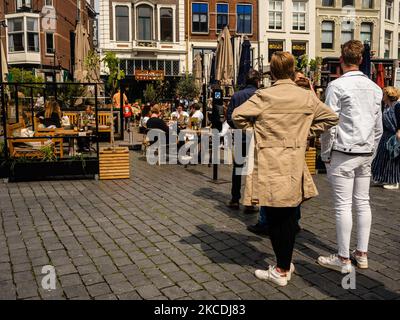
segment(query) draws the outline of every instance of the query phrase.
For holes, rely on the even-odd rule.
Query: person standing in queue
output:
[[[270,64],[271,72],[275,82],[272,87],[258,91],[246,102],[234,110],[232,117],[236,127],[245,130],[251,127],[255,133],[254,171],[246,177],[246,187],[244,201],[247,205],[256,204],[262,207],[267,207],[270,238],[277,262],[276,266],[271,266],[266,270],[256,270],[255,275],[258,279],[272,282],[280,286],[286,286],[291,279],[295,268],[292,262],[292,258],[296,235],[296,209],[302,202],[319,195],[307,166],[305,159],[308,137],[310,132],[314,135],[325,131],[334,126],[338,123],[338,116],[326,105],[320,101],[312,91],[301,88],[295,84],[295,57],[288,52],[274,52]]]
[[[244,103],[254,95],[257,90],[258,90],[261,78],[259,72],[253,69],[251,69],[247,75],[246,80],[246,86],[244,89],[237,92],[233,95],[227,109],[227,121],[230,127],[234,129],[235,125],[232,118],[232,115],[235,109]],[[242,178],[240,174],[237,174],[239,169],[243,168],[243,164],[239,164],[234,161],[232,176],[231,201],[226,205],[232,209],[238,210],[240,207],[239,203],[241,198],[241,190]],[[243,140],[238,142],[242,144],[242,154],[244,158],[247,154],[246,138],[243,134]],[[254,213],[259,211],[254,205],[245,206],[245,213]]]

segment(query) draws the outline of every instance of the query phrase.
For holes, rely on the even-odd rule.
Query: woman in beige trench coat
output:
[[[234,111],[232,117],[237,127],[243,129],[253,128],[255,137],[254,171],[246,178],[246,187],[244,201],[244,205],[257,205],[266,207],[268,213],[270,237],[277,260],[277,267],[272,266],[267,270],[256,270],[256,275],[259,279],[268,280],[282,286],[286,285],[294,270],[294,266],[291,262],[295,239],[296,224],[295,213],[296,207],[304,201],[319,195],[305,162],[305,155],[307,144],[307,139],[310,134],[315,135],[327,130],[338,123],[338,116],[317,98],[313,92],[299,87],[293,82],[295,71],[295,58],[288,52],[276,52],[273,56],[270,64],[272,76],[276,81],[272,87],[260,90],[249,100]]]

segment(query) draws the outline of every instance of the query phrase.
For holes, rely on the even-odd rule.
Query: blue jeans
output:
[[[261,207],[260,209],[258,222],[261,226],[268,227],[269,223],[268,220],[268,216],[267,207]],[[296,221],[299,222],[301,218],[301,205],[299,205],[296,209]]]

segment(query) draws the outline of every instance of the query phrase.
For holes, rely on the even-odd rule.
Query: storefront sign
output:
[[[163,70],[136,70],[135,73],[135,77],[137,81],[163,81],[165,77],[165,74]]]
[[[270,42],[268,46],[268,49],[273,50],[277,50],[275,51],[282,50],[283,50],[283,43],[281,42]]]

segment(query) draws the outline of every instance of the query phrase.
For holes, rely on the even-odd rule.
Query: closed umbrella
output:
[[[251,45],[250,41],[247,39],[243,42],[242,46],[239,71],[238,78],[238,85],[242,86],[246,84],[246,78],[248,73],[249,73],[251,66]]]
[[[75,61],[74,76],[75,80],[79,82],[83,82],[87,77],[87,71],[85,67],[85,58],[88,54],[90,50],[90,45],[89,40],[88,33],[80,22],[78,22],[76,27],[75,36]]]
[[[203,67],[202,66],[202,58],[200,54],[201,53],[197,53],[194,59],[193,69],[193,73],[195,80],[195,84],[198,89],[201,90],[202,86]]]
[[[234,77],[234,61],[233,52],[230,33],[228,28],[226,26],[218,38],[217,55],[216,76],[216,80],[219,81],[222,87],[228,87],[232,92],[233,90],[232,85]]]
[[[367,42],[364,46],[364,51],[362,64],[360,66],[360,71],[361,71],[367,76],[370,78],[371,76],[371,49],[369,44]]]
[[[376,81],[377,85],[381,88],[384,88],[385,86],[385,73],[384,68],[382,63],[379,63],[377,71],[377,77]]]

